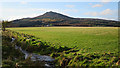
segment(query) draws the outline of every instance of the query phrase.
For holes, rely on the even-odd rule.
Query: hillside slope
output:
[[[21,19],[13,20],[10,26],[8,27],[27,27],[42,26],[115,26],[113,27],[119,26],[118,23],[118,21],[109,20],[99,19],[85,18],[75,18],[71,17],[58,13],[50,11],[51,12],[46,12],[45,14],[32,18],[25,18]]]

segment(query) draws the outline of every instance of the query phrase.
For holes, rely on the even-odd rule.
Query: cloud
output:
[[[90,5],[94,5],[92,3],[88,3]]]
[[[66,12],[79,12],[79,10],[77,9],[66,9],[62,11]]]
[[[106,9],[100,12],[87,12],[83,14],[86,15],[87,15],[91,17],[93,16],[94,17],[98,17],[102,19],[103,18],[104,19],[115,20],[119,20],[117,19],[118,11],[116,10]]]
[[[93,8],[98,7],[102,7],[104,5],[98,4],[96,4],[92,6]]]
[[[100,12],[89,12],[83,13],[86,15],[96,16],[100,16],[111,15],[115,14],[115,11],[110,9],[106,9]]]
[[[76,7],[74,6],[76,5],[65,5],[65,7],[72,8]]]
[[[23,4],[27,4],[27,2],[26,1],[22,1],[19,3]]]
[[[107,9],[103,10],[101,13],[100,11],[100,15],[112,15],[113,14],[113,10],[109,9]]]
[[[111,2],[113,0],[102,0],[102,2]]]
[[[96,16],[99,14],[96,12],[88,12],[83,14],[87,15]]]

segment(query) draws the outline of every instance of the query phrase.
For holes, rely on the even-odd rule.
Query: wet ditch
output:
[[[20,51],[24,54],[24,59],[26,59],[24,60],[29,59],[34,62],[38,61],[42,63],[42,65],[40,66],[53,68],[55,67],[54,62],[55,58],[54,60],[52,57],[44,55],[40,55],[33,53],[27,52],[27,51],[22,49],[20,46],[14,45],[16,47],[14,48]],[[13,37],[11,43],[12,43],[17,39],[14,38]]]

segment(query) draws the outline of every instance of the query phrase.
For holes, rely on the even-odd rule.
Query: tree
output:
[[[6,20],[5,22],[3,19],[2,24],[2,30],[5,31],[7,29],[5,29],[10,22]]]
[[[50,26],[53,26],[51,23]]]

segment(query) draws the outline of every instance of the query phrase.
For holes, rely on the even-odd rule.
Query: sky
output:
[[[34,17],[35,17],[43,14],[47,12],[51,11],[63,14],[71,17],[78,18],[98,18],[103,19],[114,20],[118,20],[118,2],[112,2],[109,0],[102,0],[104,1],[96,2],[36,2],[38,1],[34,2],[35,1],[31,2],[23,1],[18,2],[20,1],[9,2],[5,1],[7,2],[1,2],[0,5],[0,19],[3,20],[10,20],[8,21],[12,20],[24,18],[31,17],[29,18]],[[105,1],[107,2],[102,2]]]

